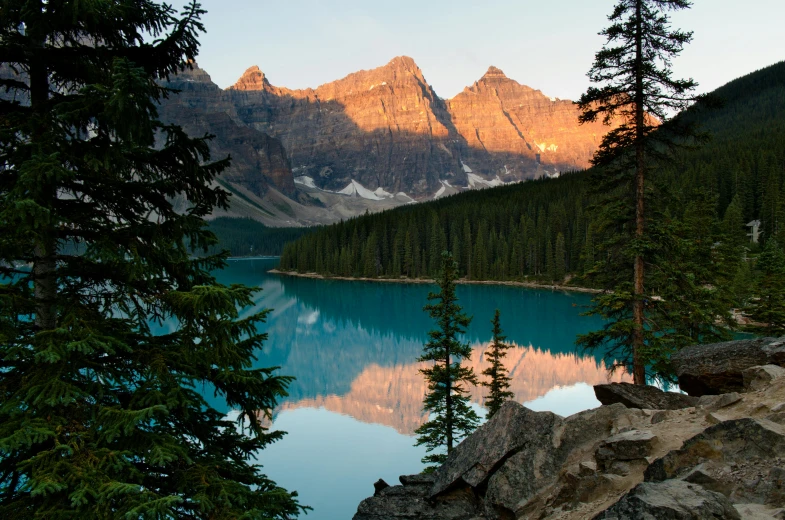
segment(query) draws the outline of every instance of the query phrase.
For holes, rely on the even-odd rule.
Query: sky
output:
[[[359,70],[380,67],[399,55],[412,56],[439,97],[450,98],[480,78],[491,65],[501,68],[508,77],[555,97],[576,100],[589,85],[586,74],[605,39],[596,34],[608,25],[607,17],[616,0],[296,0],[200,0],[208,12],[203,19],[207,32],[199,37],[202,44],[198,62],[222,89],[233,84],[249,66],[258,65],[273,85],[295,89],[319,86]],[[672,14],[673,27],[694,32],[694,40],[673,63],[676,78],[693,77],[699,84],[698,92],[708,92],[735,78],[785,59],[785,0],[694,0],[692,9]]]

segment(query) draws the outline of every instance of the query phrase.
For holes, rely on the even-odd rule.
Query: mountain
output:
[[[490,187],[586,167],[607,127],[597,124],[579,126],[577,109],[571,101],[554,99],[506,77],[502,71],[492,66],[483,77],[449,101],[439,97],[412,58],[402,56],[377,69],[357,72],[314,89],[293,90],[273,85],[258,66],[248,68],[234,85],[224,91],[212,82],[207,72],[196,67],[170,79],[169,85],[182,91],[162,104],[162,118],[181,125],[191,133],[216,135],[212,147],[216,157],[232,154],[233,165],[222,180],[241,196],[237,203],[266,223],[296,225],[331,222],[369,210],[375,211],[460,192],[465,189]],[[276,211],[276,206],[286,206],[288,211]]]
[[[565,274],[580,275],[594,263],[595,215],[587,210],[601,200],[592,189],[589,171],[564,176],[474,192],[362,217],[334,226],[326,226],[284,248],[280,266],[284,269],[343,276],[432,278],[439,272],[441,251],[452,250],[461,275],[477,280],[537,280],[548,283],[564,280]],[[711,140],[695,149],[683,149],[670,161],[652,170],[652,181],[668,189],[670,196],[660,198],[661,210],[677,219],[683,218],[697,190],[704,190],[716,197],[713,229],[701,229],[702,238],[716,227],[743,244],[747,222],[760,219],[764,239],[771,237],[785,245],[785,89],[785,61],[730,82],[714,94],[725,102],[724,107],[710,111],[701,104],[678,116],[689,118],[710,134]],[[506,89],[525,92],[495,71],[487,82],[499,82],[494,91],[502,94]],[[509,133],[501,120],[484,122],[485,128],[500,126],[499,134]],[[727,217],[726,210],[735,199],[737,210]],[[505,141],[500,136],[497,141],[485,137],[486,146]],[[486,82],[478,82],[475,91],[487,90]],[[459,129],[465,123],[453,117]]]

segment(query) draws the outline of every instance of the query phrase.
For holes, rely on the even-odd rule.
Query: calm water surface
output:
[[[274,308],[263,328],[269,337],[258,357],[259,366],[281,366],[280,373],[297,377],[274,415],[272,428],[289,432],[282,441],[263,451],[259,460],[267,474],[286,489],[299,491],[301,502],[315,509],[304,518],[312,520],[350,520],[361,500],[373,493],[372,483],[381,478],[394,485],[399,475],[420,472],[424,449],[414,447],[413,431],[423,422],[421,403],[425,387],[416,362],[433,321],[421,310],[433,286],[315,280],[266,274],[278,260],[235,260],[217,276],[222,283],[241,283],[262,288],[247,314],[263,308]],[[481,356],[491,336],[490,319],[498,307],[508,340],[516,345],[506,359],[516,400],[535,410],[549,410],[564,416],[598,405],[590,385],[608,381],[602,360],[574,354],[575,335],[602,326],[598,319],[578,316],[590,299],[590,295],[498,286],[459,286],[458,295],[466,313],[475,316],[466,336],[475,351],[471,363],[478,375],[485,366]],[[482,412],[484,389],[471,392],[478,412]]]

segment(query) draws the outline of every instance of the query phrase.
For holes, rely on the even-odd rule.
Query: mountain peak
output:
[[[229,88],[236,90],[264,90],[265,86],[269,86],[269,82],[267,80],[265,75],[257,65],[253,65],[247,69],[234,85]]]
[[[487,71],[481,79],[485,80],[492,79],[508,79],[502,70],[494,66],[490,66]]]

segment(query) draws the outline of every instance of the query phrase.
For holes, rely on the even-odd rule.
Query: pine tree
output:
[[[658,122],[667,121],[672,112],[685,108],[696,99],[691,93],[697,85],[692,79],[682,80],[672,78],[671,61],[692,38],[692,33],[672,30],[667,12],[689,8],[689,0],[619,0],[608,18],[612,25],[599,33],[607,39],[606,45],[596,54],[595,61],[587,76],[600,87],[591,87],[580,98],[581,122],[592,122],[599,119],[608,124],[618,124],[606,134],[593,160],[593,165],[606,167],[602,173],[605,177],[598,187],[617,198],[617,203],[609,202],[604,211],[620,224],[621,229],[630,236],[627,244],[623,245],[620,260],[631,263],[632,276],[630,282],[619,280],[614,290],[615,298],[602,297],[595,300],[596,314],[615,314],[618,326],[608,325],[601,343],[625,343],[631,351],[631,367],[635,384],[646,384],[646,360],[644,356],[646,329],[645,302],[650,298],[645,289],[645,258],[647,235],[647,171],[651,169],[651,160],[663,158],[663,147],[692,133],[689,125],[671,124],[666,131],[658,128]],[[590,341],[578,339],[585,346],[596,346],[599,337],[595,334]],[[628,309],[630,316],[617,314],[620,308]],[[628,272],[616,266],[616,273]],[[615,238],[613,246],[619,247]]]
[[[189,249],[205,252],[217,242],[204,219],[215,208],[228,208],[228,193],[214,186],[217,175],[229,165],[227,160],[210,162],[207,140],[189,138],[181,129],[158,121],[156,105],[169,91],[158,82],[188,66],[197,54],[202,11],[195,2],[179,14],[169,6],[148,0],[67,2],[7,0],[0,10],[0,88],[0,352],[0,518],[293,518],[300,510],[294,494],[278,487],[251,462],[264,447],[282,436],[261,426],[292,379],[251,365],[266,336],[258,331],[267,311],[240,317],[238,309],[252,305],[252,288],[217,284],[210,272],[225,266],[225,254],[192,259]],[[208,388],[239,414],[235,421],[212,407],[196,389]],[[152,329],[165,320],[178,324],[174,331],[157,334]],[[189,201],[187,211],[177,214],[171,201],[176,197]]]
[[[447,452],[431,453],[422,459],[425,464],[442,464],[457,443],[476,429],[479,418],[470,405],[466,384],[477,385],[477,379],[472,368],[461,365],[462,361],[470,358],[472,352],[468,343],[462,343],[457,337],[465,332],[471,320],[462,310],[456,295],[457,266],[449,252],[442,252],[442,270],[438,278],[439,292],[427,295],[430,303],[423,308],[436,322],[437,328],[428,333],[429,339],[418,361],[435,363],[430,367],[420,370],[428,382],[428,391],[424,400],[424,410],[429,413],[429,420],[416,430],[418,437],[416,446],[425,445],[428,453],[445,448]]]
[[[785,254],[774,239],[767,241],[764,249],[758,257],[755,267],[758,274],[758,278],[755,288],[756,298],[752,301],[747,310],[747,314],[755,321],[763,324],[763,330],[765,334],[778,336],[785,333]]]
[[[502,360],[506,355],[506,350],[512,346],[503,342],[507,339],[503,334],[500,324],[500,312],[497,308],[492,323],[493,327],[492,332],[492,340],[489,351],[485,355],[490,362],[490,366],[483,371],[483,375],[488,376],[489,380],[480,383],[490,390],[486,404],[488,411],[488,418],[492,417],[501,407],[503,403],[515,395],[507,389],[510,387],[510,378]]]

